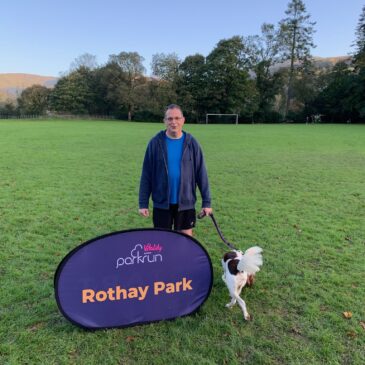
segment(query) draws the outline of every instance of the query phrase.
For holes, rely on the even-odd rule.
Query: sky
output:
[[[0,5],[0,73],[28,73],[49,76],[58,76],[69,70],[71,63],[79,56],[87,52],[96,56],[98,64],[107,63],[109,55],[123,52],[138,52],[145,60],[146,74],[150,74],[150,65],[153,53],[175,53],[181,58],[198,53],[207,56],[221,39],[226,39],[236,35],[245,36],[260,34],[260,27],[264,22],[275,24],[284,18],[289,0],[186,0],[182,1],[152,0],[1,0]],[[308,12],[315,23],[314,43],[318,46],[311,51],[314,56],[325,57],[344,56],[349,54],[352,50],[351,46],[355,39],[355,31],[365,0],[304,0]]]

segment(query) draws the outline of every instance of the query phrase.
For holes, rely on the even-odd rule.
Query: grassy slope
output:
[[[245,323],[238,306],[230,311],[223,307],[228,300],[228,293],[221,280],[220,257],[225,249],[209,220],[199,221],[196,236],[212,256],[215,278],[212,294],[198,314],[178,320],[125,329],[91,332],[86,332],[71,325],[58,312],[53,293],[53,274],[62,257],[76,245],[95,236],[120,229],[150,226],[150,221],[141,219],[136,213],[139,175],[146,142],[162,125],[109,122],[58,122],[0,121],[0,230],[1,234],[0,267],[0,363],[97,364],[132,364],[136,362],[160,364],[241,364],[360,364],[365,356],[364,349],[365,332],[359,321],[365,322],[364,302],[365,206],[365,126],[331,125],[271,125],[187,126],[203,146],[210,177],[216,217],[226,237],[243,248],[256,243],[264,247],[264,267],[253,290],[245,289],[243,295],[254,321]],[[342,311],[352,311],[352,319],[343,319]]]

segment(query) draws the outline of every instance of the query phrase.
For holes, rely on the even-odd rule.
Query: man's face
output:
[[[166,126],[167,130],[167,135],[173,137],[173,138],[177,138],[181,137],[182,133],[182,130],[185,120],[182,113],[179,109],[175,108],[173,109],[168,109],[165,115],[164,122]]]

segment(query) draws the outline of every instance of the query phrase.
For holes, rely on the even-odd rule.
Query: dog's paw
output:
[[[251,321],[252,317],[247,313],[248,314],[244,316],[245,320],[247,321]]]
[[[231,309],[232,308],[234,304],[233,305],[230,301],[230,303],[228,303],[224,306],[227,308]]]

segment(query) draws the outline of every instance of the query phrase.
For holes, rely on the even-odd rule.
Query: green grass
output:
[[[215,215],[226,238],[243,249],[258,244],[264,248],[264,264],[253,289],[244,289],[243,295],[254,321],[245,322],[238,306],[229,311],[223,306],[229,301],[228,292],[221,280],[220,258],[226,249],[208,219],[199,221],[195,233],[198,240],[206,247],[212,258],[215,278],[211,296],[196,315],[176,320],[123,329],[88,332],[74,326],[60,315],[54,297],[53,276],[59,262],[72,248],[89,239],[108,232],[138,227],[149,227],[151,222],[137,215],[137,199],[140,170],[147,141],[163,126],[157,124],[96,121],[0,121],[0,364],[308,364],[364,364],[365,332],[360,323],[365,321],[365,126],[339,125],[187,125],[186,129],[195,135],[204,149],[211,185]],[[352,311],[352,318],[344,319],[343,311]]]

